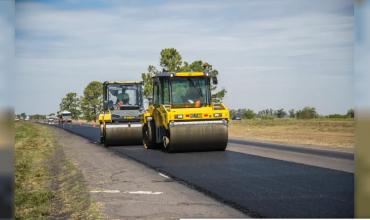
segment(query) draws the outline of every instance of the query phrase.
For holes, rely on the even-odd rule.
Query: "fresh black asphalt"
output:
[[[240,144],[245,145],[256,146],[264,148],[287,151],[293,152],[310,154],[323,156],[330,157],[345,159],[354,160],[354,154],[352,153],[346,152],[334,151],[319,149],[305,148],[293,146],[279,144],[271,143],[265,143],[253,141],[245,140],[231,139],[230,138],[228,143],[235,144]]]
[[[231,205],[240,209],[253,217],[292,217],[303,218],[312,217],[349,218],[354,216],[354,178],[352,173],[345,172],[311,166],[230,151],[220,152],[202,152],[169,154],[158,150],[146,150],[141,146],[130,146],[126,147],[112,147],[111,150],[129,157],[170,176]],[[82,125],[63,125],[65,129],[87,138],[93,142],[99,142],[99,129]],[[329,153],[329,156],[336,156]],[[233,144],[232,140],[229,145]]]

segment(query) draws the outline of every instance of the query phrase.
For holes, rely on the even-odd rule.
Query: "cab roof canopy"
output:
[[[156,77],[197,77],[208,76],[210,75],[206,72],[159,72],[153,76],[153,78]]]
[[[140,81],[106,81],[102,84],[108,85],[109,84],[141,84],[144,82]]]

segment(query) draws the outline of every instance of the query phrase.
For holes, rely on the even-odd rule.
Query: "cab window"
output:
[[[168,104],[166,105],[170,104],[170,96],[169,83],[169,79],[165,78],[164,77],[161,81],[161,93],[163,94],[162,97],[161,104]]]
[[[158,82],[154,82],[153,91],[153,104],[155,105],[159,105],[160,103],[160,95],[159,86]]]

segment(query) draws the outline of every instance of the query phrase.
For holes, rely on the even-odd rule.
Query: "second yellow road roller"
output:
[[[202,151],[225,150],[228,140],[228,134],[229,112],[223,103],[216,103],[212,102],[211,89],[212,84],[217,84],[217,79],[204,72],[178,72],[174,73],[166,72],[162,72],[156,74],[153,78],[153,96],[150,104],[148,108],[142,116],[143,128],[143,139],[144,147],[149,149],[163,147],[166,151],[171,152]]]
[[[142,143],[142,124],[140,121],[140,115],[144,112],[143,101],[143,87],[142,82],[136,81],[107,81],[103,83],[103,112],[99,115],[100,131],[101,141],[106,147],[110,146],[125,145],[133,145]]]

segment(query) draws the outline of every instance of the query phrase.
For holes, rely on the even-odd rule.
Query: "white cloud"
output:
[[[167,47],[175,47],[180,51],[184,59],[190,61],[197,59],[206,60],[220,70],[220,83],[230,91],[224,102],[232,107],[248,107],[259,109],[266,107],[298,108],[305,105],[314,105],[323,113],[340,112],[352,106],[352,37],[353,21],[352,14],[343,13],[342,9],[351,5],[351,1],[326,1],[318,6],[310,1],[302,1],[303,5],[290,1],[241,1],[183,2],[173,1],[149,6],[143,5],[126,5],[119,1],[113,3],[113,7],[68,10],[42,4],[28,3],[17,4],[17,18],[16,25],[18,33],[16,50],[17,54],[18,73],[17,78],[21,85],[19,89],[20,94],[31,90],[36,97],[48,98],[49,102],[39,100],[37,105],[31,105],[27,99],[20,95],[19,111],[44,112],[55,111],[62,96],[69,91],[81,92],[86,84],[91,80],[126,79],[140,78],[140,73],[146,70],[148,64],[158,64],[160,49]],[[40,84],[39,79],[45,79],[45,83]],[[343,97],[337,100],[334,95]]]

